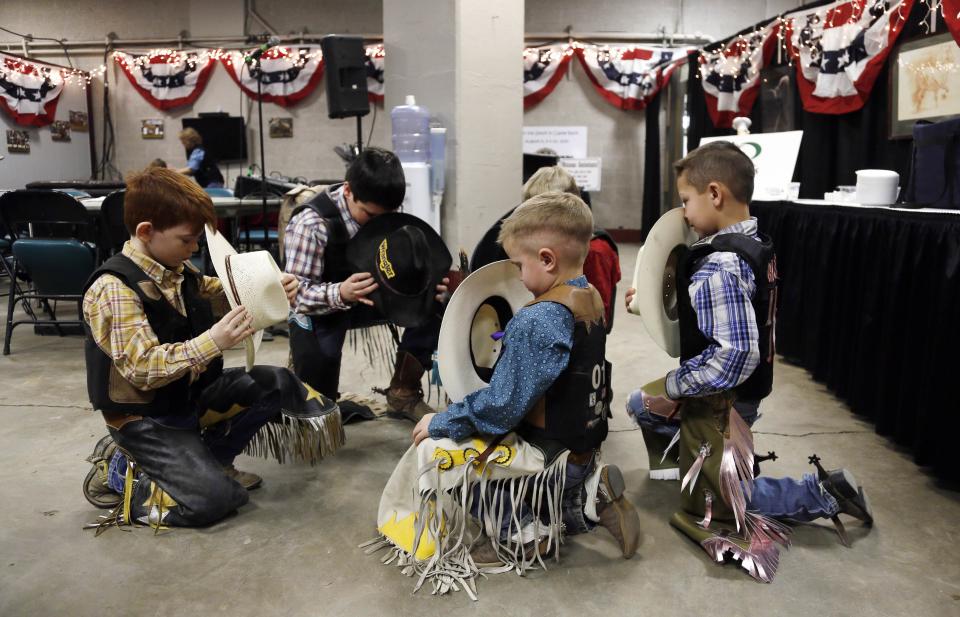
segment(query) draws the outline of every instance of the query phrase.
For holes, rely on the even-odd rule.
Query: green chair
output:
[[[65,334],[64,326],[83,326],[81,305],[84,285],[98,263],[98,252],[94,241],[93,222],[83,205],[71,196],[48,190],[23,190],[10,192],[0,195],[0,220],[10,233],[12,258],[3,260],[3,266],[10,280],[10,289],[3,350],[3,355],[9,355],[12,332],[15,327],[24,323],[53,326],[61,336]],[[76,304],[77,319],[57,319],[56,303],[61,301]],[[28,319],[14,320],[14,312],[19,303]],[[33,303],[43,310],[47,318],[35,312]]]

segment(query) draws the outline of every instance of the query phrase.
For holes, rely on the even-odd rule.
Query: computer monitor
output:
[[[184,128],[192,127],[200,133],[205,151],[217,161],[238,161],[247,159],[246,132],[243,117],[234,117],[224,113],[222,114],[202,114],[197,118],[182,118],[182,124]]]

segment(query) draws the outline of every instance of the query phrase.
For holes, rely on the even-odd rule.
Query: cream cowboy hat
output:
[[[637,291],[628,309],[631,313],[640,315],[647,331],[653,340],[672,357],[680,357],[680,335],[677,311],[677,273],[685,249],[697,240],[696,234],[687,224],[683,215],[683,208],[675,208],[665,213],[654,225],[638,254],[632,284]]]
[[[206,225],[206,240],[211,260],[222,285],[231,309],[243,305],[253,317],[252,327],[256,333],[244,341],[246,352],[246,366],[248,371],[254,366],[256,353],[262,341],[263,329],[287,319],[290,306],[281,281],[282,273],[271,255],[264,250],[238,254],[224,236]]]
[[[498,261],[476,270],[463,280],[450,299],[445,311],[441,326],[438,345],[438,367],[444,389],[453,402],[460,402],[465,395],[487,386],[502,348],[501,338],[492,336],[505,330],[507,323],[519,309],[534,299],[533,294],[525,288],[520,279],[517,267],[508,261]]]

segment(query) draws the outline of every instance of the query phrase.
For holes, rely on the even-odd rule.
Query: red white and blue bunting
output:
[[[805,111],[827,114],[843,114],[859,110],[864,105],[913,5],[914,0],[848,0],[809,10],[792,12],[784,17],[787,48],[797,65],[797,83]]]
[[[385,90],[384,85],[384,57],[385,57],[383,45],[372,45],[365,48],[366,54],[366,64],[368,99],[372,102],[383,103]]]
[[[118,51],[113,54],[114,59],[135,89],[156,109],[163,111],[191,104],[197,99],[206,86],[215,65],[215,56],[208,52],[187,52],[172,50],[155,50],[146,55],[134,55]]]
[[[769,62],[776,47],[778,23],[773,23],[745,35],[740,35],[716,51],[700,51],[700,75],[708,112],[715,128],[731,128],[733,117],[749,115],[759,93],[760,71]]]
[[[570,44],[525,48],[523,56],[523,72],[524,108],[530,108],[545,99],[556,87],[559,82],[567,72],[574,50]]]
[[[249,64],[245,62],[249,54],[242,51],[222,51],[219,59],[230,76],[245,93],[256,101],[257,97],[257,81],[260,81],[264,102],[271,102],[284,107],[295,105],[311,94],[322,77],[324,65],[320,47],[315,45],[298,45],[273,47],[264,52],[259,61],[255,60]]]
[[[643,110],[649,102],[669,80],[674,70],[686,61],[687,49],[652,47],[613,47],[589,45],[576,47],[576,52],[581,64],[598,93],[614,106],[626,110]]]
[[[18,125],[41,127],[50,124],[54,121],[57,103],[65,83],[64,76],[59,68],[39,63],[35,63],[18,57],[0,53],[0,104],[11,116]]]

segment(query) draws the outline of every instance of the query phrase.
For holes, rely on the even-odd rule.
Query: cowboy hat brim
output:
[[[405,328],[422,326],[437,312],[436,301],[436,287],[449,272],[452,262],[452,256],[442,239],[428,223],[417,217],[406,213],[395,213],[391,212],[376,217],[367,222],[349,242],[346,249],[346,259],[354,272],[370,272],[378,283],[377,247],[388,234],[406,225],[414,226],[422,231],[429,247],[430,254],[427,260],[429,269],[428,286],[422,293],[411,296],[395,293],[382,284],[367,296],[382,315],[391,322]]]
[[[647,331],[653,340],[672,357],[680,357],[680,335],[677,311],[677,293],[686,293],[686,290],[677,290],[677,269],[681,264],[682,249],[696,242],[696,234],[687,224],[683,215],[683,208],[675,208],[664,214],[653,227],[638,254],[632,286],[637,290],[628,312],[640,315]]]
[[[206,225],[205,232],[207,247],[210,257],[231,309],[236,308],[237,304],[231,285],[229,276],[225,266],[227,256],[236,255],[236,251],[223,235]],[[245,355],[245,365],[247,371],[251,370],[255,364],[256,354],[262,342],[263,330],[257,330],[253,335],[244,339]]]
[[[533,294],[525,288],[519,277],[516,266],[507,261],[500,261],[485,266],[473,272],[460,284],[447,305],[441,326],[438,345],[438,366],[444,389],[452,402],[459,402],[468,394],[487,386],[492,368],[500,349],[500,342],[489,336],[505,329],[510,318],[525,305],[534,299]],[[482,364],[485,369],[478,372],[477,366]]]

